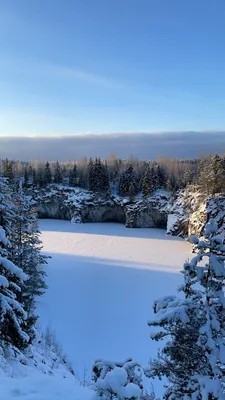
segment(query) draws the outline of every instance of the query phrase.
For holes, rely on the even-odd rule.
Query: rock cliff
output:
[[[179,192],[175,197],[171,197],[167,192],[159,191],[149,198],[145,199],[138,197],[134,203],[130,203],[128,198],[121,198],[117,196],[108,196],[87,191],[83,189],[52,185],[47,188],[35,191],[35,196],[39,218],[49,218],[70,220],[74,223],[83,222],[119,222],[124,224],[129,228],[167,228],[167,233],[173,235],[179,235],[185,237],[192,235],[201,236],[206,222],[212,217],[217,219],[220,232],[224,236],[225,228],[225,195],[221,195],[207,196],[202,194],[198,188],[194,186]]]
[[[113,196],[105,196],[100,194],[96,194],[80,189],[67,188],[58,186],[57,188],[52,186],[48,188],[40,190],[35,192],[35,197],[37,204],[37,209],[39,218],[49,218],[70,220],[75,223],[80,222],[119,222],[125,224],[126,227],[134,228],[149,227],[160,227],[165,228],[167,221],[167,207],[169,203],[169,197],[167,193],[157,193],[153,196],[145,200],[139,200],[134,203],[130,204],[129,200]]]

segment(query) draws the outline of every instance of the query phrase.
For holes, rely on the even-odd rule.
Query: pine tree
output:
[[[52,181],[52,176],[49,162],[47,160],[45,167],[43,180],[44,186],[45,186],[51,183]]]
[[[74,164],[72,170],[70,170],[69,179],[69,185],[74,187],[77,186],[77,169],[76,164]]]
[[[155,320],[149,322],[149,326],[156,326],[164,329],[150,336],[155,340],[168,339],[157,360],[152,361],[147,375],[151,377],[156,376],[160,377],[166,376],[170,384],[164,395],[164,399],[176,399],[219,400],[225,398],[225,317],[225,298],[224,294],[225,272],[225,249],[221,239],[216,234],[218,228],[216,222],[212,220],[206,225],[205,239],[200,241],[197,237],[191,237],[199,253],[189,262],[185,262],[183,272],[184,278],[184,284],[179,288],[184,295],[184,299],[168,296],[154,303],[154,310],[157,316]]]
[[[54,183],[58,184],[62,183],[62,174],[60,165],[58,161],[57,161],[55,166],[54,175]]]

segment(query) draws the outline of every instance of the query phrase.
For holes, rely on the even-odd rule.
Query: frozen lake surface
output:
[[[182,277],[179,273],[185,260],[191,256],[191,248],[189,244],[180,238],[167,236],[164,230],[156,229],[130,229],[116,223],[98,223],[72,224],[68,221],[50,220],[40,220],[40,226],[45,253],[52,256],[47,267],[48,278],[47,282],[49,287],[39,306],[39,310],[41,317],[40,322],[42,326],[50,324],[55,331],[58,339],[81,378],[84,368],[90,368],[95,358],[104,358],[112,360],[122,360],[130,356],[145,365],[151,357],[156,356],[158,345],[149,339],[150,330],[147,325],[147,321],[153,317],[152,306],[154,300],[168,294],[175,294]]]

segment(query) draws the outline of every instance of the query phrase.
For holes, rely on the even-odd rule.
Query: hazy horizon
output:
[[[136,133],[87,134],[42,136],[0,136],[0,158],[6,158],[26,161],[39,159],[52,161],[56,160],[63,161],[67,159],[76,160],[85,157],[97,157],[106,158],[110,153],[114,153],[121,158],[128,158],[132,156],[145,160],[168,156],[174,158],[196,158],[203,154],[215,153],[216,152],[222,154],[225,150],[225,131],[217,132],[216,131],[202,132],[191,131],[186,132]]]

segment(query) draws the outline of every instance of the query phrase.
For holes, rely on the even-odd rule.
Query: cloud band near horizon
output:
[[[168,156],[178,158],[194,158],[198,157],[202,154],[215,153],[215,152],[222,153],[225,151],[225,131],[217,132],[172,132],[156,133],[96,134],[85,134],[62,136],[4,136],[0,137],[0,158],[6,158],[26,161],[39,159],[52,161],[57,160],[63,161],[67,159],[76,160],[85,156],[89,158],[98,156],[105,159],[110,153],[114,153],[121,158],[127,158],[132,155],[141,159],[145,160]]]

